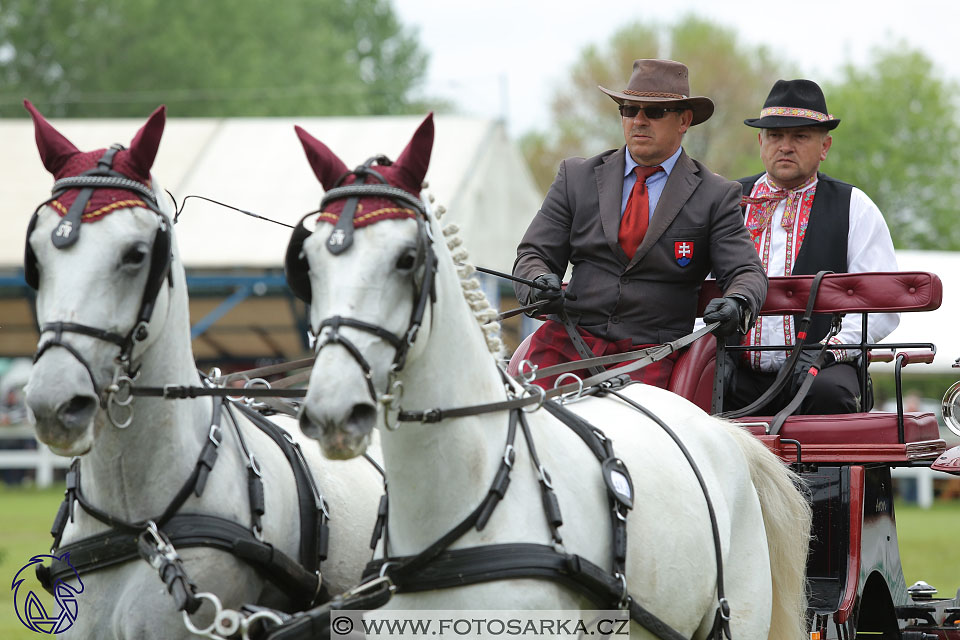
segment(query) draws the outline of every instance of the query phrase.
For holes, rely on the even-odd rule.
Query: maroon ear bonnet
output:
[[[392,165],[375,165],[371,167],[391,184],[418,197],[429,165],[434,139],[433,113],[429,113],[419,127],[406,147]],[[303,146],[312,169],[326,191],[332,189],[342,177],[350,171],[335,153],[300,127],[296,125],[295,130]],[[387,198],[370,197],[361,199],[354,220],[354,226],[358,228],[385,219],[413,216],[413,210],[398,207],[397,203]],[[318,219],[335,224],[346,202],[341,199],[329,203]],[[339,186],[353,184],[356,177],[350,174]],[[369,175],[364,182],[375,185],[378,181]]]
[[[81,152],[46,120],[29,101],[25,100],[24,105],[33,118],[37,146],[44,166],[57,179],[76,176],[95,167],[106,150],[100,149],[89,152]],[[159,106],[135,136],[129,148],[118,151],[113,160],[112,170],[150,187],[150,172],[156,156],[165,123],[165,106]],[[137,206],[149,208],[135,192],[118,189],[97,188],[92,195],[84,210],[82,222],[91,222],[99,219],[116,209]],[[65,215],[79,193],[79,189],[70,189],[49,203],[61,216]]]

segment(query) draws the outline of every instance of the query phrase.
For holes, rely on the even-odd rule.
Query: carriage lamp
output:
[[[951,386],[944,395],[942,402],[942,413],[945,425],[956,435],[960,437],[960,380]]]

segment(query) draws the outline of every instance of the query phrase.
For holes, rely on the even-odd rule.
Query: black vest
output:
[[[849,224],[849,214],[852,185],[834,179],[822,173],[818,173],[818,181],[805,236],[792,271],[792,275],[811,275],[823,270],[839,273],[846,273],[848,269],[847,257]],[[830,325],[830,316],[825,314],[814,315],[808,334],[810,341],[818,341],[827,335]],[[763,174],[740,179],[743,195],[749,196],[755,183]],[[742,207],[745,218],[746,208]]]

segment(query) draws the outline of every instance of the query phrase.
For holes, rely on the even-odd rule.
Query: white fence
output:
[[[47,446],[37,442],[37,449],[0,449],[0,469],[34,470],[36,474],[36,483],[38,487],[48,487],[53,484],[55,468],[69,468],[70,458],[57,455],[51,452]],[[0,442],[11,440],[35,439],[33,428],[28,424],[9,426],[0,426]]]

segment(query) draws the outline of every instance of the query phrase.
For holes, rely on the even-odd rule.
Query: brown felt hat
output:
[[[692,125],[700,124],[710,118],[714,111],[714,104],[709,98],[701,96],[690,96],[688,73],[688,68],[684,64],[670,60],[648,59],[638,59],[633,62],[633,71],[626,88],[622,91],[611,91],[601,86],[597,87],[612,98],[619,104],[630,102],[655,103],[667,103],[688,108],[693,111]]]

